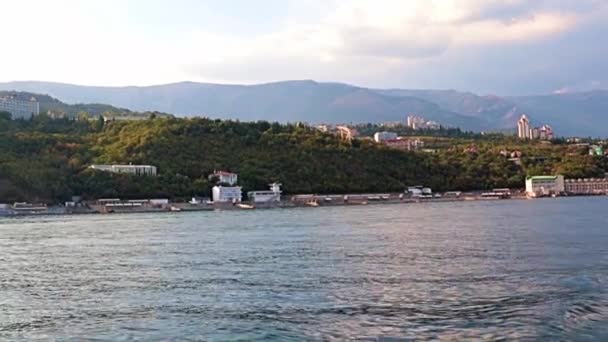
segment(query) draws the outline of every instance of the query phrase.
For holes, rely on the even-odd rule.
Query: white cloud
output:
[[[267,79],[302,78],[352,80],[363,80],[370,75],[386,74],[393,70],[406,70],[422,63],[431,58],[437,58],[450,49],[465,49],[470,46],[535,40],[567,31],[577,24],[577,13],[565,13],[532,7],[527,11],[522,10],[529,1],[519,0],[444,0],[422,1],[384,0],[333,1],[332,10],[317,22],[299,25],[296,18],[283,30],[245,40],[228,36],[215,36],[210,40],[207,33],[200,33],[195,40],[199,50],[191,50],[186,54],[193,58],[186,64],[188,72],[193,72],[203,78],[251,82]],[[488,15],[495,12],[501,13],[513,11],[518,16],[507,16],[493,17]]]
[[[582,11],[565,0],[546,1],[531,0],[293,0],[287,4],[292,7],[289,17],[276,19],[284,23],[282,29],[250,36],[196,29],[181,30],[172,34],[161,34],[152,27],[143,27],[133,21],[140,13],[135,5],[146,6],[146,1],[19,0],[4,4],[5,14],[0,22],[4,45],[13,47],[12,53],[3,53],[0,74],[3,80],[32,79],[53,80],[87,84],[119,85],[160,83],[187,79],[204,81],[257,82],[283,79],[304,78],[377,84],[396,71],[403,73],[449,55],[453,51],[488,45],[538,40],[568,31],[589,17],[589,9],[603,8],[604,2],[595,0],[580,0]],[[264,18],[264,2],[260,0],[260,12],[250,15]],[[165,6],[180,5],[167,2]],[[155,7],[165,3],[156,1]]]

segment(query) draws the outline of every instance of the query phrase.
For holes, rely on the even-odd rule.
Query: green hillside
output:
[[[498,187],[521,187],[526,173],[542,173],[559,172],[572,177],[601,176],[607,167],[601,157],[587,156],[586,150],[564,145],[522,144],[510,138],[459,138],[425,137],[428,147],[437,147],[438,153],[406,152],[389,149],[367,140],[355,140],[351,144],[308,127],[264,122],[246,123],[205,119],[154,118],[141,121],[117,121],[104,124],[101,120],[53,120],[43,115],[30,120],[10,120],[8,116],[0,115],[0,203],[21,200],[54,202],[68,199],[73,195],[82,195],[86,198],[114,197],[127,198],[158,197],[185,198],[195,195],[210,195],[207,175],[215,169],[224,169],[237,172],[244,190],[265,189],[268,183],[276,181],[283,182],[285,193],[340,193],[402,191],[408,185],[424,184],[439,190],[468,190]],[[87,168],[92,163],[128,163],[157,165],[159,177],[139,177],[104,173]],[[524,153],[522,168],[498,153],[504,148],[519,149]],[[476,145],[477,153],[464,151],[472,144]]]
[[[94,104],[66,104],[48,95],[44,95],[27,92],[5,91],[0,91],[0,97],[10,96],[23,101],[28,101],[34,97],[40,104],[40,113],[46,113],[50,112],[58,114],[63,114],[68,117],[76,117],[80,113],[85,112],[94,118],[102,115],[105,113],[111,113],[114,115],[131,115],[133,113],[127,109],[114,107],[110,105],[92,103]]]

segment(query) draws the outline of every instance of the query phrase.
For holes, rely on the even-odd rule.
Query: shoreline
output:
[[[39,216],[68,216],[91,215],[113,215],[138,214],[175,213],[175,214],[210,211],[237,211],[283,209],[308,208],[313,209],[327,207],[349,207],[409,204],[441,203],[485,201],[531,200],[551,197],[532,198],[520,193],[506,197],[483,197],[480,193],[457,197],[405,198],[391,197],[395,194],[390,194],[388,198],[378,199],[378,194],[362,195],[355,195],[354,199],[336,201],[327,199],[354,195],[328,195],[324,196],[310,195],[313,202],[299,201],[293,199],[276,202],[255,203],[249,202],[242,202],[237,204],[229,203],[221,203],[198,205],[194,205],[187,203],[171,203],[162,207],[152,207],[107,211],[102,210],[99,205],[93,205],[83,208],[49,207],[47,211],[35,212],[16,212],[0,214],[0,218],[9,218]],[[602,197],[606,194],[579,194],[577,195],[565,195],[556,197]],[[375,196],[376,200],[365,200],[365,197]]]
[[[130,209],[109,212],[88,208],[78,208],[72,209],[64,207],[50,207],[46,212],[27,212],[4,214],[0,214],[0,218],[10,218],[40,216],[68,216],[91,215],[114,215],[156,213],[173,213],[177,214],[194,212],[217,211],[237,211],[283,209],[304,208],[342,207],[387,205],[461,202],[476,201],[497,201],[518,200],[539,199],[541,198],[530,198],[525,195],[518,194],[507,197],[483,197],[479,195],[472,195],[456,197],[416,198],[400,198],[390,197],[385,199],[363,200],[363,197],[339,201],[327,200],[342,195],[312,196],[314,202],[287,200],[278,202],[254,204],[250,202],[243,202],[238,204],[226,203],[194,206],[186,203],[171,203],[167,206],[159,208],[148,208],[129,210]],[[581,195],[569,195],[557,197],[590,197],[607,196],[600,194],[585,194]]]

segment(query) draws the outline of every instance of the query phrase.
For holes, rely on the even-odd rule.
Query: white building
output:
[[[556,176],[532,176],[526,178],[526,194],[530,197],[540,197],[547,196],[558,195],[565,192],[565,183],[564,178],[561,174]]]
[[[399,137],[398,136],[397,134],[393,132],[388,132],[385,131],[381,132],[376,132],[374,135],[374,141],[378,143],[389,140],[395,140]]]
[[[542,140],[552,140],[554,137],[554,135],[552,127],[548,125],[544,125],[540,127],[539,132],[539,138]]]
[[[214,186],[212,189],[212,194],[213,202],[222,203],[240,203],[242,200],[242,188],[238,186],[232,186],[228,187],[222,186]]]
[[[282,192],[280,188],[282,184],[278,183],[273,183],[269,185],[271,190],[267,191],[253,191],[248,193],[248,196],[251,202],[257,203],[280,202]]]
[[[425,129],[436,130],[440,129],[441,125],[437,122],[433,121],[427,121],[424,117],[413,115],[411,115],[407,117],[407,126],[415,130]]]
[[[238,180],[238,175],[235,173],[228,172],[224,171],[215,171],[213,174],[209,175],[209,180],[216,178],[218,179],[219,184],[226,184],[232,186],[237,184]]]
[[[565,182],[565,192],[570,194],[579,195],[608,194],[608,178],[593,178],[589,179],[567,179]]]
[[[12,96],[6,96],[4,97],[0,97],[0,112],[4,111],[11,113],[13,119],[18,118],[28,118],[33,115],[38,115],[40,111],[39,102],[38,103],[34,97],[29,101],[25,101],[19,100]]]
[[[554,133],[552,128],[548,125],[544,125],[540,127],[534,127],[529,119],[524,113],[519,120],[517,124],[518,130],[518,137],[521,139],[534,140],[532,139],[551,140],[554,138]]]
[[[518,137],[521,139],[532,139],[531,123],[527,116],[524,113],[519,120],[517,126],[518,124]]]
[[[157,167],[150,165],[113,165],[97,164],[95,165],[91,165],[90,168],[96,170],[107,172],[118,173],[123,173],[141,176],[157,176]]]
[[[416,115],[409,115],[407,118],[407,126],[413,129],[416,129],[416,125],[417,126],[423,125],[426,121],[424,118]]]

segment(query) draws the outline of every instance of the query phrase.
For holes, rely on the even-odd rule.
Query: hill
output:
[[[484,128],[480,120],[442,109],[436,104],[420,98],[381,94],[372,90],[338,83],[319,83],[312,81],[289,81],[250,86],[210,84],[187,82],[158,86],[144,87],[93,87],[41,82],[16,82],[0,84],[0,89],[12,89],[49,94],[68,103],[106,103],[136,111],[160,111],[183,116],[204,116],[223,119],[236,119],[244,121],[264,120],[281,122],[344,123],[403,121],[408,113],[417,113],[446,125],[455,126],[478,130]]]
[[[521,141],[503,136],[490,137],[481,135],[469,139],[455,138],[426,137],[426,147],[437,149],[437,153],[409,152],[389,148],[366,139],[348,142],[302,125],[284,125],[266,122],[237,122],[197,118],[187,119],[159,117],[136,121],[116,121],[53,119],[43,115],[27,120],[11,120],[7,115],[0,115],[0,195],[0,203],[26,200],[52,202],[68,201],[72,195],[81,195],[88,199],[103,198],[169,198],[185,199],[195,195],[209,196],[210,183],[206,176],[217,168],[239,173],[239,181],[245,191],[265,189],[269,182],[277,181],[283,183],[285,193],[322,193],[402,192],[407,185],[423,184],[438,190],[459,190],[490,189],[498,187],[522,187],[526,174],[548,174],[559,173],[573,178],[602,176],[607,169],[606,158],[590,156],[585,148],[558,143],[554,145]],[[88,168],[92,163],[151,164],[158,167],[159,177],[144,177],[100,172]],[[500,152],[506,149],[522,151],[521,166],[512,162]]]
[[[453,90],[413,90],[391,89],[389,90],[376,90],[380,93],[395,96],[404,96],[421,98],[437,104],[443,109],[478,119],[483,121],[485,126],[497,129],[514,129],[515,124],[522,113],[528,114],[532,119],[534,125],[548,124],[552,126],[560,136],[585,136],[608,137],[608,91],[593,91],[587,92],[529,96],[503,97],[492,95],[481,96],[468,92],[461,92]]]
[[[51,112],[64,114],[68,117],[75,117],[80,112],[86,112],[93,116],[99,116],[104,113],[125,114],[131,114],[130,110],[122,108],[118,108],[107,104],[92,103],[88,104],[81,103],[71,104],[67,104],[59,100],[48,95],[43,95],[36,93],[21,91],[0,91],[0,97],[10,96],[23,101],[28,101],[32,98],[35,98],[40,104],[40,112],[43,113]]]
[[[204,116],[223,119],[236,119],[245,121],[262,120],[285,122],[334,123],[351,123],[403,121],[409,113],[415,113],[450,126],[458,126],[466,130],[513,130],[520,114],[527,113],[537,125],[546,123],[552,125],[559,135],[608,136],[608,91],[598,91],[583,93],[506,97],[448,90],[371,89],[338,83],[322,83],[311,81],[286,81],[256,85],[227,85],[189,82],[143,87],[98,87],[42,82],[20,82],[0,83],[0,90],[16,90],[48,94],[70,104],[81,103],[106,103],[110,105],[135,111],[159,111],[184,116]]]

